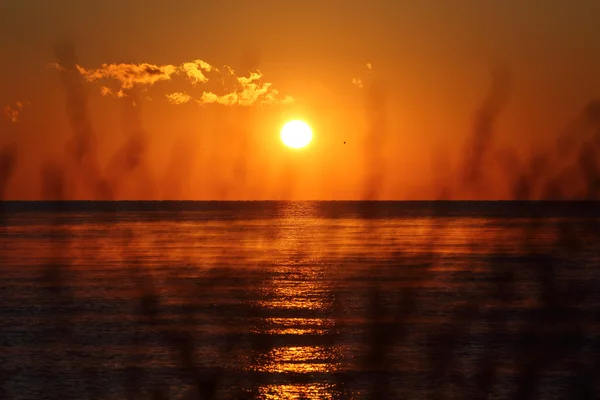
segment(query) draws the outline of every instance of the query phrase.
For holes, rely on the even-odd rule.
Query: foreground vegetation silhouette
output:
[[[451,288],[432,306],[424,296],[426,283],[434,281],[442,260],[435,247],[447,236],[451,219],[443,218],[451,205],[444,201],[430,203],[427,251],[418,254],[398,252],[386,265],[362,269],[369,287],[349,292],[350,282],[329,288],[328,306],[317,314],[330,316],[334,322],[319,339],[333,345],[342,341],[356,319],[366,320],[361,355],[353,359],[354,367],[326,372],[324,380],[332,384],[338,398],[430,398],[492,398],[531,399],[538,398],[593,399],[600,394],[596,377],[600,375],[600,333],[594,323],[598,318],[598,265],[579,265],[581,252],[600,248],[599,217],[594,211],[600,190],[599,145],[600,132],[599,103],[593,100],[553,148],[523,161],[507,149],[495,161],[503,166],[515,200],[553,199],[581,201],[580,207],[591,211],[589,217],[558,219],[546,218],[547,203],[527,207],[522,244],[526,251],[516,256],[509,252],[491,254],[467,267],[462,288]],[[270,374],[253,369],[259,358],[273,350],[282,338],[267,333],[268,310],[251,305],[250,297],[269,296],[251,291],[268,286],[270,277],[258,268],[250,271],[229,265],[214,269],[195,282],[193,302],[177,306],[184,318],[171,326],[163,322],[172,308],[139,253],[127,253],[122,256],[139,299],[134,325],[139,328],[131,347],[138,350],[148,337],[144,332],[155,329],[178,366],[178,379],[187,382],[185,397],[203,399],[228,397],[238,399],[265,396],[260,389],[272,383]],[[52,236],[52,254],[39,279],[40,303],[51,305],[54,325],[46,328],[44,336],[49,348],[60,343],[65,354],[58,356],[50,350],[39,355],[40,362],[50,366],[60,358],[75,370],[85,365],[83,386],[88,398],[100,398],[102,382],[98,381],[102,367],[86,364],[85,344],[76,332],[78,322],[71,319],[81,305],[70,282],[69,249],[78,239],[75,232]],[[483,104],[461,168],[456,175],[458,184],[439,192],[442,199],[452,198],[451,188],[460,187],[460,193],[476,193],[486,181],[482,162],[491,152],[494,122],[506,95],[507,76],[501,74],[494,81],[489,98]],[[78,86],[66,74],[63,78],[75,134],[68,148],[82,180],[101,199],[111,199],[119,183],[112,173],[109,182],[100,176],[93,153],[91,128],[78,99]],[[142,367],[145,354],[130,354],[139,363],[125,366],[126,398],[167,399],[174,394],[171,382],[149,380],[150,374]],[[222,326],[224,339],[219,345],[217,360],[208,360],[198,353],[198,315]],[[135,128],[130,141],[113,161],[113,169],[132,173],[142,168],[145,135]],[[58,166],[48,162],[42,171],[44,197],[56,200],[67,199],[68,175]],[[59,375],[49,368],[42,376],[44,398],[69,398],[70,376]],[[375,164],[365,188],[365,199],[374,199],[381,188],[378,140],[371,140],[367,156]],[[0,194],[4,192],[18,153],[9,146],[0,153]],[[80,215],[67,208],[73,204],[59,201],[50,205],[57,226],[76,224]],[[442,311],[425,337],[415,338],[413,328],[421,323],[425,312]],[[386,128],[381,116],[380,92],[372,92],[372,132]],[[357,214],[365,219],[385,217],[379,202],[363,202]],[[308,373],[285,373],[285,381],[296,385],[314,381],[316,374]],[[423,340],[428,353],[416,362],[409,352],[416,340]],[[123,230],[121,249],[140,246],[133,232]],[[102,212],[102,220],[117,223],[127,214],[115,209]],[[539,246],[540,234],[550,231],[558,232],[550,246]],[[2,221],[8,226],[11,204],[2,202]],[[554,152],[560,149],[571,157],[556,165]],[[503,210],[521,212],[523,203],[508,203]],[[72,55],[68,48],[58,51],[67,65]],[[505,368],[514,368],[514,381],[506,381]],[[16,372],[5,370],[1,375],[6,384]],[[535,303],[529,308],[518,307],[525,298]],[[470,238],[472,254],[477,250],[478,238]],[[554,208],[573,207],[572,203],[552,203]],[[347,306],[351,303],[366,304],[357,311]],[[376,268],[381,280],[368,279]],[[461,203],[464,208],[477,207],[479,203]],[[159,246],[160,237],[145,246]],[[148,211],[142,218],[152,219],[154,214]],[[272,229],[273,239],[280,233]],[[398,352],[407,352],[399,359]]]

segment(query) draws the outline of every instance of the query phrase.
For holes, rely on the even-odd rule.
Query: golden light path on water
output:
[[[332,399],[336,398],[333,392],[335,390],[335,386],[330,384],[320,383],[304,384],[301,383],[293,385],[270,385],[262,386],[259,391],[259,395],[266,400],[276,400],[281,399],[285,400],[308,399]]]
[[[299,315],[294,317],[265,317],[253,332],[259,334],[264,334],[290,338],[294,344],[276,346],[256,359],[252,369],[261,372],[296,375],[331,374],[340,368],[343,356],[341,345],[321,345],[303,344],[304,338],[312,336],[322,338],[331,334],[335,327],[334,318],[327,318],[327,311],[333,306],[327,303],[329,290],[323,278],[326,272],[327,265],[311,256],[313,249],[306,248],[306,226],[317,223],[311,216],[312,212],[311,207],[290,204],[281,210],[284,221],[278,233],[278,244],[293,256],[282,261],[261,289],[264,300],[259,302],[260,307],[275,312],[287,311]],[[325,399],[334,398],[336,385],[318,382],[304,383],[267,384],[259,388],[259,395],[265,399]],[[302,218],[302,222],[298,223],[298,217]],[[285,224],[286,218],[291,223]]]
[[[332,399],[336,398],[334,394],[335,386],[331,384],[322,384],[312,383],[314,384],[274,385],[270,385],[262,386],[259,390],[259,395],[266,400],[270,400],[315,399]]]

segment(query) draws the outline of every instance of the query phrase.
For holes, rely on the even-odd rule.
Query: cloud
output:
[[[47,68],[50,68],[55,69],[59,71],[65,71],[65,68],[61,66],[61,65],[56,62],[52,62],[47,64]]]
[[[29,102],[15,101],[14,106],[8,105],[5,106],[4,111],[5,115],[8,119],[10,121],[14,123],[18,123],[19,122],[20,114],[24,106],[30,104]]]
[[[363,88],[364,86],[364,82],[362,78],[355,78],[357,77],[351,79],[352,84],[358,87],[359,88]],[[370,63],[366,63],[366,67],[368,71],[369,74],[372,73],[372,64]]]
[[[105,86],[104,86],[102,87],[101,88],[101,94],[104,96],[114,96],[120,98],[126,97],[127,96],[125,92],[122,89],[116,92],[109,88]]]
[[[6,105],[8,106],[5,106],[4,111],[6,116],[9,120],[10,121],[14,123],[18,123],[19,119],[19,110],[17,109],[12,109],[10,105]]]
[[[100,68],[94,69],[87,69],[79,65],[76,66],[77,70],[84,76],[87,81],[91,82],[99,80],[110,79],[118,81],[121,89],[131,89],[135,85],[152,85],[160,81],[166,81],[171,79],[173,75],[183,73],[194,84],[205,83],[209,80],[204,73],[213,71],[218,72],[218,70],[208,63],[202,60],[198,59],[191,62],[186,62],[179,66],[170,64],[162,65],[156,65],[147,63],[135,64],[119,63],[121,64],[102,64]],[[59,70],[64,68],[56,63],[50,63],[48,66]]]
[[[136,86],[149,86],[161,81],[171,80],[175,75],[183,75],[194,86],[210,82],[207,73],[218,74],[215,81],[225,87],[225,77],[232,77],[236,88],[226,94],[217,94],[212,91],[204,91],[197,102],[201,104],[212,104],[248,106],[256,104],[288,104],[294,101],[292,97],[288,96],[280,98],[278,90],[272,88],[272,83],[263,81],[263,76],[261,72],[257,71],[251,73],[247,76],[237,76],[232,68],[226,65],[221,70],[203,60],[197,59],[190,62],[184,62],[178,66],[170,64],[162,65],[157,65],[145,63],[139,64],[102,64],[100,68],[88,69],[76,64],[75,69],[89,82],[104,80],[116,80],[119,84],[119,89],[113,89],[108,86],[102,86],[100,91],[103,96],[127,97],[127,91]],[[184,92],[176,92],[165,95],[170,104],[183,104],[191,101],[193,97]],[[51,63],[47,66],[64,72],[64,67],[57,63]]]
[[[208,104],[215,103],[228,106],[238,105],[243,106],[250,106],[256,104],[274,105],[277,104],[288,104],[294,101],[292,97],[287,96],[283,99],[278,99],[279,92],[275,89],[271,89],[272,84],[268,82],[262,82],[263,75],[258,71],[252,73],[247,77],[237,77],[238,88],[232,92],[220,96],[212,92],[203,92],[201,99],[197,101],[201,104]],[[229,69],[230,74],[234,74],[233,70]]]
[[[178,68],[173,65],[162,65],[160,66],[146,63],[138,64],[122,64],[103,64],[99,69],[86,69],[78,65],[76,67],[79,72],[84,76],[87,81],[91,82],[103,79],[113,79],[118,80],[121,84],[121,89],[131,89],[135,85],[151,85],[160,81],[170,80],[172,75],[178,73]]]
[[[181,104],[188,103],[192,98],[191,96],[186,93],[176,92],[175,93],[167,94],[166,96],[169,102],[169,103],[178,105]]]
[[[194,60],[196,61],[183,63],[180,69],[183,71],[192,82],[194,84],[207,82],[208,78],[204,75],[203,71],[206,72],[210,72],[214,69],[217,73],[218,70],[205,61],[199,60]]]
[[[352,81],[353,84],[360,88],[362,88],[365,86],[360,78],[353,78]]]

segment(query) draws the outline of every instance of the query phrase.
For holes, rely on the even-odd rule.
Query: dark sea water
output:
[[[362,399],[574,399],[599,398],[600,361],[600,203],[428,202],[77,202],[61,203],[7,202],[0,208],[0,399],[144,399],[157,398]]]

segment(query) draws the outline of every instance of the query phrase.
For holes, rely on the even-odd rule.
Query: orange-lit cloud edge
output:
[[[224,77],[233,78],[236,84],[234,89],[220,94],[206,90],[197,99],[184,91],[166,93],[165,96],[168,102],[175,105],[185,104],[193,101],[199,104],[218,104],[226,106],[251,106],[257,104],[272,105],[293,103],[294,99],[290,96],[280,96],[279,91],[272,87],[272,83],[265,81],[262,73],[258,70],[251,73],[247,76],[238,76],[232,68],[226,65],[222,68],[217,68],[205,61],[198,59],[190,62],[185,62],[179,65],[170,64],[160,65],[145,63],[135,64],[131,63],[109,64],[103,64],[97,68],[86,68],[76,64],[76,69],[88,82],[105,81],[116,81],[118,86],[116,88],[105,85],[99,89],[103,96],[127,97],[127,91],[136,86],[140,87],[153,85],[162,81],[168,81],[177,75],[183,75],[193,87],[212,81],[223,82]],[[49,63],[49,67],[64,71],[66,68],[56,63]]]
[[[26,105],[30,105],[30,102],[26,101],[16,101],[13,105],[9,104],[4,107],[4,112],[5,116],[10,122],[14,123],[18,123],[20,120],[20,116],[21,112]]]

